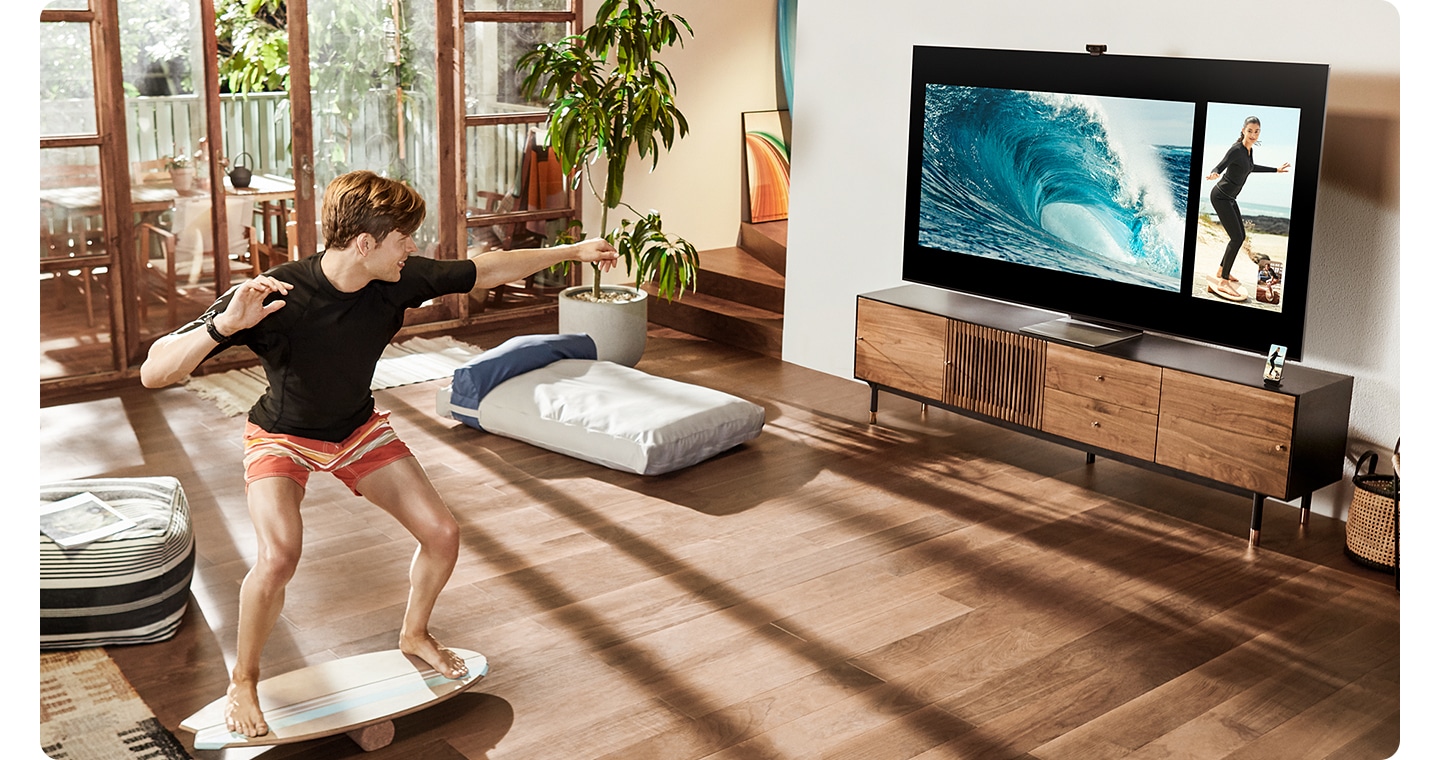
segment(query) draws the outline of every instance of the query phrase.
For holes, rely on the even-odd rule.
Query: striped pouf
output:
[[[52,503],[86,491],[92,493],[137,524],[134,528],[65,550],[40,533],[41,649],[65,649],[165,641],[174,635],[187,608],[195,558],[195,545],[186,498],[178,480],[172,477],[70,480],[40,486],[40,504]]]

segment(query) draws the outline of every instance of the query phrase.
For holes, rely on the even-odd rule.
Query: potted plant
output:
[[[192,188],[194,177],[194,169],[190,159],[181,152],[173,156],[167,156],[165,160],[165,167],[169,172],[175,191],[182,195],[187,194]]]
[[[633,366],[643,352],[647,319],[647,294],[641,286],[653,281],[657,296],[670,300],[681,297],[686,288],[693,289],[699,264],[693,244],[664,232],[659,212],[642,213],[623,201],[625,170],[631,151],[657,165],[660,152],[688,133],[688,124],[674,102],[675,84],[669,71],[654,55],[682,41],[682,30],[694,36],[686,19],[657,8],[651,0],[605,0],[598,8],[594,23],[580,34],[538,46],[518,60],[517,67],[524,75],[522,90],[527,97],[549,100],[548,141],[571,188],[586,185],[601,204],[601,233],[617,250],[635,286],[602,286],[598,266],[593,270],[593,285],[562,290],[559,303],[561,332],[587,332],[595,339],[602,358]],[[636,216],[610,228],[610,212],[623,207]],[[604,156],[603,192],[595,176]]]

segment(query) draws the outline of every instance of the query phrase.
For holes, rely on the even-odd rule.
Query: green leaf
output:
[[[667,299],[693,285],[697,267],[692,246],[680,238],[671,238],[662,230],[659,213],[637,214],[637,221],[624,220],[614,229],[604,229],[609,210],[622,206],[627,160],[632,153],[650,159],[652,171],[658,164],[662,146],[667,152],[689,128],[673,99],[675,84],[670,70],[653,56],[682,40],[682,28],[693,37],[693,30],[685,19],[658,9],[652,0],[599,0],[592,25],[558,43],[536,46],[517,60],[523,96],[550,101],[550,141],[570,187],[588,186],[602,202],[602,234],[614,245],[629,271],[642,281],[657,277]],[[601,188],[593,174],[603,156],[605,177]]]

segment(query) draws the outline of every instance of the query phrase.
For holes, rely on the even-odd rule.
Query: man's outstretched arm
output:
[[[141,368],[141,382],[147,388],[161,388],[175,383],[190,375],[218,344],[206,329],[191,329],[163,336],[153,344]],[[215,316],[213,324],[219,333],[227,337],[254,325],[285,305],[285,301],[280,298],[267,305],[263,301],[272,293],[286,294],[293,285],[263,275],[239,284],[223,312]]]
[[[581,242],[547,248],[485,251],[469,257],[476,267],[476,283],[473,292],[478,295],[489,289],[524,278],[530,275],[564,261],[575,261],[583,263],[598,263],[603,272],[613,267],[617,259],[617,254],[614,248],[603,239],[593,238]]]

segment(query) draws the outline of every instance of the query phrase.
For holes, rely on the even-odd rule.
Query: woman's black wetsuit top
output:
[[[1221,161],[1211,172],[1222,174],[1215,188],[1232,199],[1237,197],[1252,172],[1269,173],[1278,172],[1277,168],[1257,165],[1253,161],[1252,153],[1238,140],[1229,149]]]

